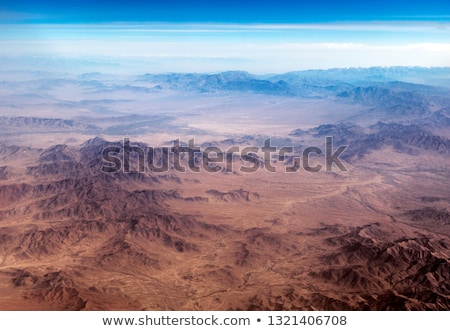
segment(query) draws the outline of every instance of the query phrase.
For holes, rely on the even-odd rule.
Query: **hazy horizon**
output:
[[[448,32],[433,26],[425,26],[417,30],[408,22],[400,25],[382,26],[367,24],[361,26],[345,25],[266,25],[255,28],[250,25],[241,25],[237,29],[224,26],[202,24],[194,27],[172,24],[168,27],[141,25],[129,25],[118,27],[114,25],[87,26],[81,25],[64,26],[56,25],[4,25],[0,34],[2,69],[36,69],[54,71],[82,72],[97,71],[112,73],[212,72],[240,70],[262,74],[314,69],[385,66],[406,66],[441,67],[450,66],[450,44],[445,41],[448,37]]]
[[[256,3],[220,2],[208,3],[203,1],[159,3],[149,2],[144,4],[131,1],[126,4],[116,1],[91,3],[86,1],[58,3],[45,0],[37,5],[27,1],[14,2],[6,1],[0,7],[0,69],[32,69],[75,72],[135,73],[197,72],[202,73],[241,70],[257,74],[286,72],[310,69],[386,66],[450,66],[450,5],[442,1],[414,2],[378,2],[373,4],[350,1],[310,3],[303,1],[293,1]]]

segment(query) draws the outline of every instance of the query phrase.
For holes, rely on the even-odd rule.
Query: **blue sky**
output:
[[[1,0],[0,8],[4,14],[2,20],[11,22],[58,23],[80,23],[119,22],[173,22],[268,23],[296,23],[389,20],[448,20],[450,16],[450,2],[446,0],[414,1],[388,1],[384,0],[372,1],[356,1],[352,0],[328,1],[304,1],[300,0],[290,1],[238,1],[234,0],[220,1],[141,1],[134,0],[122,1],[107,1],[103,0],[89,1],[84,0],[48,1],[39,1]]]
[[[142,72],[214,72],[226,70],[245,70],[258,73],[281,72],[306,69],[324,69],[334,67],[355,67],[405,65],[434,66],[450,66],[450,1],[295,1],[151,1],[87,1],[20,1],[0,0],[0,69],[36,68],[40,66],[42,70]]]

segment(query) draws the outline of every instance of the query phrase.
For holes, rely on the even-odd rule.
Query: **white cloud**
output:
[[[65,25],[60,27],[51,25],[33,26],[19,26],[11,25],[0,27],[0,56],[22,58],[25,66],[31,57],[43,59],[47,58],[54,62],[65,63],[70,70],[85,70],[81,67],[87,63],[115,63],[118,68],[127,68],[134,71],[147,71],[146,64],[151,63],[151,72],[181,71],[185,72],[194,71],[203,72],[229,70],[245,70],[257,73],[280,72],[316,68],[410,65],[415,66],[450,66],[450,45],[445,27],[438,31],[434,23],[406,24],[395,23],[388,24],[353,24],[251,25],[221,24],[207,25],[184,24],[180,25],[154,24],[124,24]],[[393,39],[388,29],[398,29],[409,32]],[[309,30],[322,31],[317,35],[308,33],[298,34],[290,32]],[[371,33],[360,35],[361,30],[383,32],[375,36]],[[426,39],[418,30],[423,33],[433,31]],[[1,70],[7,65],[0,63]],[[347,31],[344,35],[338,31]],[[246,31],[242,34],[235,31]],[[39,63],[50,63],[48,60]]]

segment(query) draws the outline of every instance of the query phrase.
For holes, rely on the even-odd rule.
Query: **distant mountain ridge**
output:
[[[53,130],[57,129],[90,130],[98,130],[99,128],[94,125],[76,121],[71,119],[47,118],[36,117],[16,116],[18,117],[8,116],[0,116],[0,127],[15,128],[19,129],[26,128],[34,128],[40,130],[50,129]]]
[[[366,128],[352,123],[324,124],[306,131],[302,130],[294,130],[290,135],[298,137],[306,137],[309,135],[316,137],[322,137],[329,136],[333,137],[335,145],[347,145],[348,147],[343,156],[344,159],[349,160],[354,156],[361,157],[372,151],[380,149],[385,146],[391,146],[400,152],[412,153],[431,151],[446,155],[450,155],[450,139],[434,134],[424,126],[411,124],[406,125],[395,123],[389,123],[379,122]]]
[[[350,84],[354,86],[372,84],[376,84],[392,82],[403,82],[412,85],[431,85],[435,86],[440,85],[450,87],[450,67],[436,68],[412,67],[372,67],[370,68],[340,68],[324,70],[310,70],[290,72],[279,74],[256,75],[243,71],[230,71],[211,74],[189,73],[146,74],[138,77],[137,81],[151,81],[164,83],[173,88],[179,87],[200,88],[205,88],[205,90],[231,88],[234,86],[230,82],[238,83],[236,82],[246,83],[251,82],[260,84],[267,83],[278,84],[286,87],[297,86],[308,86],[312,87],[317,86],[332,88],[334,83],[338,82]]]

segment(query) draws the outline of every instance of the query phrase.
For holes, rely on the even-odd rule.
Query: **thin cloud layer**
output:
[[[160,72],[205,72],[231,70],[243,70],[259,73],[281,72],[308,69],[322,69],[342,67],[393,66],[401,65],[416,66],[450,66],[450,45],[448,41],[449,31],[446,26],[434,23],[394,22],[390,24],[383,23],[301,24],[284,25],[256,24],[130,24],[10,25],[4,25],[0,37],[2,70],[23,66],[36,68],[36,63],[44,70],[85,71],[91,69],[92,63],[102,64],[110,71],[139,73],[143,71]]]

